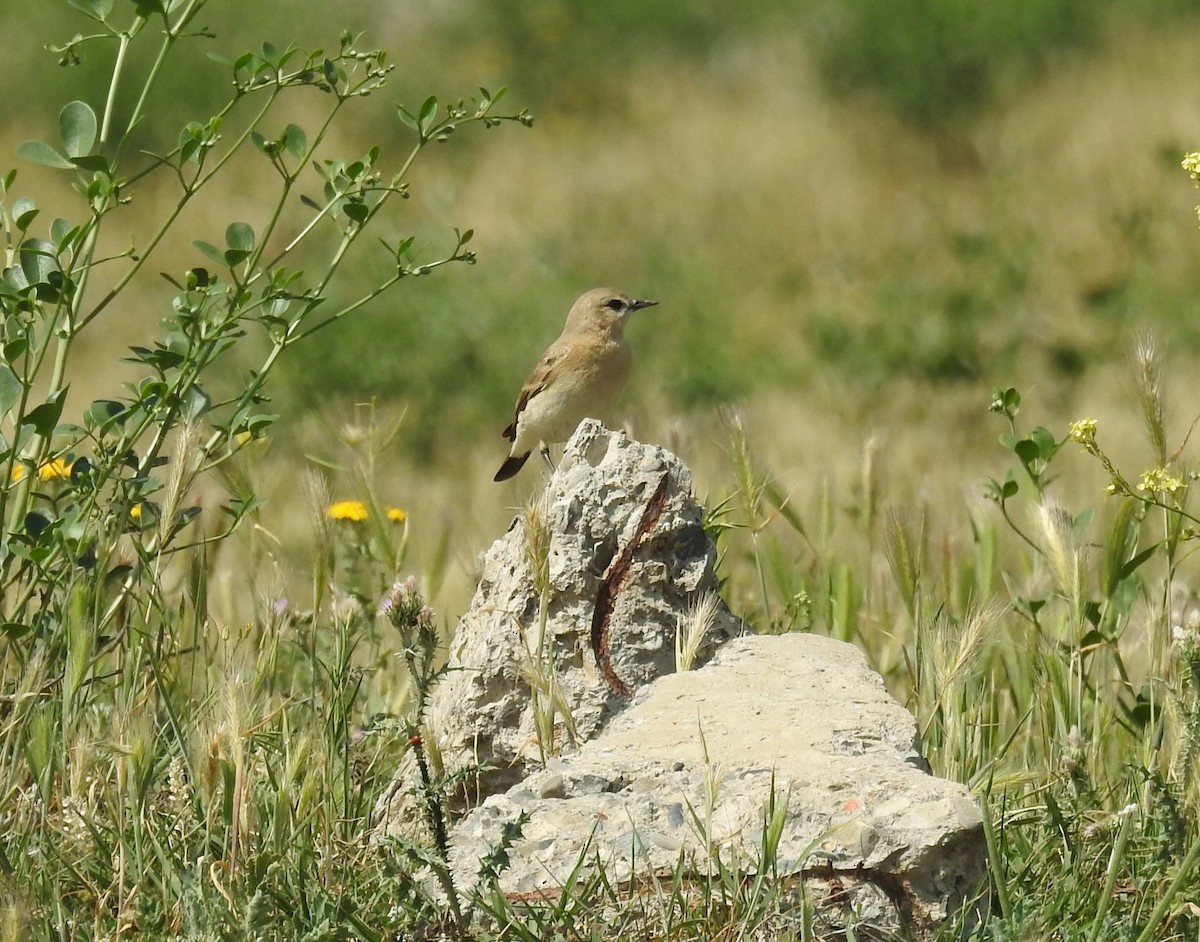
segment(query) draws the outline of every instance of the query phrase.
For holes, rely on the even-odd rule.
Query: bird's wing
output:
[[[562,351],[557,349],[558,345],[554,344],[545,353],[525,382],[519,394],[514,412],[514,419],[501,434],[509,441],[515,441],[517,424],[528,401],[548,387],[553,379],[553,368],[562,359]]]

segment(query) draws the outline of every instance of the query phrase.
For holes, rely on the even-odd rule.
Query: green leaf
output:
[[[244,498],[235,497],[230,499],[229,504],[220,508],[226,513],[230,515],[239,522],[245,517],[265,504],[265,501],[261,498],[252,495]]]
[[[429,96],[422,105],[418,117],[418,129],[423,136],[426,136],[433,125],[436,117],[438,105],[437,100],[435,96]]]
[[[293,124],[288,124],[284,132],[283,141],[285,149],[297,160],[303,160],[307,152],[307,140],[304,130]]]
[[[23,231],[29,228],[39,212],[33,200],[26,197],[15,200],[12,207],[11,215],[17,228]]]
[[[246,430],[257,435],[266,429],[279,418],[278,414],[257,414],[249,417],[244,426]]]
[[[102,426],[119,416],[125,411],[125,407],[122,403],[111,400],[95,400],[85,414],[85,418],[89,423],[93,423],[97,426]]]
[[[190,386],[184,394],[181,412],[188,419],[197,419],[211,408],[211,397],[198,386]]]
[[[403,124],[415,130],[418,130],[418,123],[416,118],[406,109],[402,106],[398,105],[396,107],[398,117]]]
[[[54,246],[44,240],[28,239],[20,246],[20,265],[29,285],[52,284],[52,276],[56,273],[61,274],[61,268],[57,260]]]
[[[225,261],[223,253],[212,244],[201,240],[197,240],[192,243],[196,248],[210,260],[220,266],[225,266]]]
[[[43,403],[30,411],[22,418],[21,424],[34,426],[36,433],[44,437],[50,437],[58,423],[64,405],[67,388],[64,387],[53,394]]]
[[[50,526],[51,520],[43,514],[36,512],[31,512],[26,514],[24,522],[26,533],[35,539]]]
[[[1119,582],[1131,575],[1154,554],[1160,544],[1156,543],[1137,554],[1121,566],[1118,571],[1116,581]]]
[[[18,146],[17,153],[21,157],[34,163],[58,169],[75,169],[74,165],[51,146],[40,141],[27,141]]]
[[[71,158],[72,164],[82,170],[94,173],[98,172],[108,175],[110,171],[107,159],[103,156],[98,154],[93,154],[84,156]]]
[[[15,373],[7,363],[0,363],[0,415],[6,415],[20,399],[23,387]]]
[[[97,130],[97,118],[91,107],[84,102],[76,100],[68,103],[61,111],[59,117],[60,138],[67,156],[73,158],[83,157],[91,153],[96,140]]]
[[[255,242],[253,229],[247,223],[236,222],[229,225],[226,231],[226,242],[228,248],[248,253],[253,250]]]
[[[5,622],[0,627],[0,634],[2,634],[10,640],[14,640],[33,630],[32,626],[23,624],[16,622]]]
[[[61,218],[55,218],[51,224],[50,231],[51,237],[56,247],[59,252],[65,251],[69,244],[78,235],[79,229],[68,220]]]
[[[1047,458],[1051,458],[1059,446],[1053,434],[1043,427],[1038,426],[1030,434],[1030,438],[1037,446],[1042,457]]]
[[[1022,439],[1013,446],[1016,454],[1023,464],[1030,465],[1041,457],[1041,452],[1037,444],[1030,439]]]
[[[103,16],[98,8],[104,0],[68,0],[68,5],[80,11],[91,18],[103,22],[106,12]],[[108,5],[111,11],[111,1]]]

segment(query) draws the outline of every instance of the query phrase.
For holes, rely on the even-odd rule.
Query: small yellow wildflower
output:
[[[25,469],[22,464],[14,464],[11,472],[10,479],[13,482],[19,482],[24,477]]]
[[[1183,479],[1170,473],[1165,467],[1158,467],[1142,473],[1137,489],[1145,491],[1172,494],[1184,487]]]
[[[63,458],[57,458],[38,467],[38,476],[43,481],[70,477],[70,465]]]
[[[234,434],[234,441],[239,446],[244,446],[248,443],[253,440],[254,436],[252,432],[248,431],[242,431]]]
[[[1115,479],[1107,485],[1105,489],[1105,494],[1112,496],[1122,493],[1121,487]]]
[[[1077,420],[1071,423],[1069,431],[1070,439],[1080,444],[1089,451],[1095,449],[1095,436],[1098,426],[1097,420],[1089,418]]]
[[[362,501],[352,500],[337,501],[329,507],[328,513],[331,518],[339,521],[362,522],[368,520],[368,512],[366,506]]]
[[[139,503],[133,505],[130,509],[129,514],[130,518],[135,521],[140,521],[143,512],[142,505]]]
[[[407,519],[407,513],[402,509],[394,507],[389,507],[387,511],[387,516],[389,520],[397,524],[403,524]]]
[[[1194,152],[1185,155],[1181,162],[1183,169],[1188,172],[1192,179],[1200,184],[1200,152]]]

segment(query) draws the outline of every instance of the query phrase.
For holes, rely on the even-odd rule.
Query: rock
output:
[[[860,927],[928,936],[945,917],[972,899],[983,878],[986,858],[980,810],[964,786],[931,776],[923,769],[914,718],[888,695],[881,681],[855,647],[823,636],[744,636],[728,643],[703,669],[661,677],[639,690],[632,705],[574,754],[555,759],[504,794],[491,797],[459,823],[451,836],[453,865],[460,886],[471,886],[481,859],[499,843],[503,826],[523,812],[529,815],[499,885],[508,894],[555,896],[586,851],[589,868],[604,867],[610,881],[674,873],[682,851],[689,873],[712,873],[716,859],[745,873],[763,866],[764,823],[773,804],[783,817],[774,856],[778,874],[805,882],[811,898],[827,900],[837,919],[855,918]]]
[[[913,717],[891,698],[859,650],[816,635],[751,636],[716,597],[715,549],[705,530],[686,466],[662,448],[638,444],[589,420],[578,428],[539,502],[487,552],[480,586],[453,639],[447,672],[426,706],[426,743],[448,772],[484,767],[458,805],[482,802],[450,831],[455,883],[469,898],[482,861],[504,842],[506,827],[527,815],[499,878],[499,890],[520,899],[560,893],[584,856],[584,869],[603,870],[610,886],[651,876],[703,876],[717,867],[743,875],[768,865],[800,899],[823,900],[826,923],[924,937],[971,900],[985,873],[981,813],[965,787],[927,774]],[[409,829],[414,770],[403,767],[379,810],[377,837]],[[694,670],[676,671],[676,637],[680,625],[694,627]]]
[[[695,664],[703,663],[721,643],[745,629],[717,597],[716,549],[703,527],[703,509],[693,500],[690,470],[662,447],[639,443],[586,419],[573,435],[535,510],[518,519],[486,554],[480,585],[451,642],[448,672],[433,691],[426,713],[427,731],[447,771],[483,768],[469,790],[477,798],[500,790],[524,778],[527,764],[540,768],[546,756],[569,750],[595,736],[628,702],[630,693],[654,678],[676,670],[675,640],[678,624],[697,621],[690,615],[703,601],[707,615],[696,642]],[[411,769],[402,769],[383,809],[385,833],[405,816],[405,789],[411,788]],[[544,613],[537,572],[539,559],[547,571]],[[593,621],[598,606],[610,615],[601,626]]]

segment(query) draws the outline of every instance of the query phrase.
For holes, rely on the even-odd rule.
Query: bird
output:
[[[632,351],[624,335],[624,326],[632,313],[658,304],[654,301],[638,299],[613,288],[594,288],[577,299],[569,311],[562,333],[547,349],[524,383],[517,399],[513,421],[501,433],[511,443],[510,452],[493,479],[498,483],[518,474],[536,446],[552,469],[547,444],[565,441],[584,418],[604,412],[621,391],[632,367]]]

